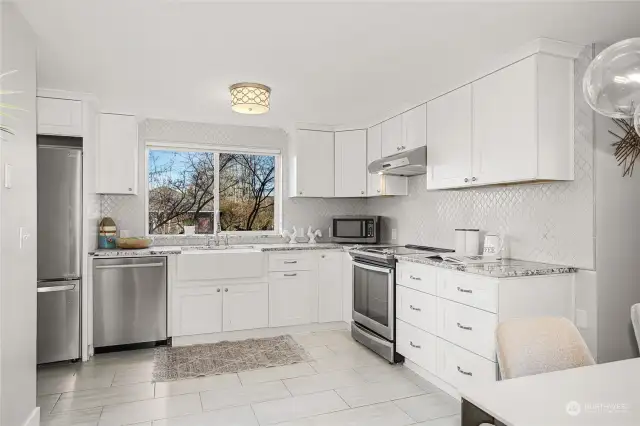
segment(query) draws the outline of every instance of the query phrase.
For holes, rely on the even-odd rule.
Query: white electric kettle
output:
[[[496,233],[486,233],[484,241],[483,252],[483,256],[490,256],[501,257],[504,247],[504,240],[501,236]]]

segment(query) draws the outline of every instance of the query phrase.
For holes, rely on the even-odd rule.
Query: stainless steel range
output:
[[[395,351],[395,279],[396,255],[405,255],[452,252],[453,250],[430,247],[408,245],[406,246],[358,246],[349,251],[353,259],[352,283],[353,287],[353,312],[352,337],[392,363],[401,362],[404,358]]]

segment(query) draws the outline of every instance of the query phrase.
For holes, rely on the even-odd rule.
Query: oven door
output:
[[[394,338],[394,326],[395,321],[394,303],[394,269],[390,267],[377,266],[357,261],[353,261],[353,317],[354,321],[392,342]]]

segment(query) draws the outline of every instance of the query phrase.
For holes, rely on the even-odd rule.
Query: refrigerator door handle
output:
[[[42,287],[38,287],[37,290],[38,293],[58,292],[62,291],[75,290],[76,284],[71,284],[73,285],[52,286]]]

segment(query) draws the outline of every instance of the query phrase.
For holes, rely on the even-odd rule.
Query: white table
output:
[[[609,426],[640,426],[640,358],[519,378],[459,389],[463,402],[462,426],[477,426],[477,410],[469,402],[491,417],[507,426],[586,426],[596,425]]]

